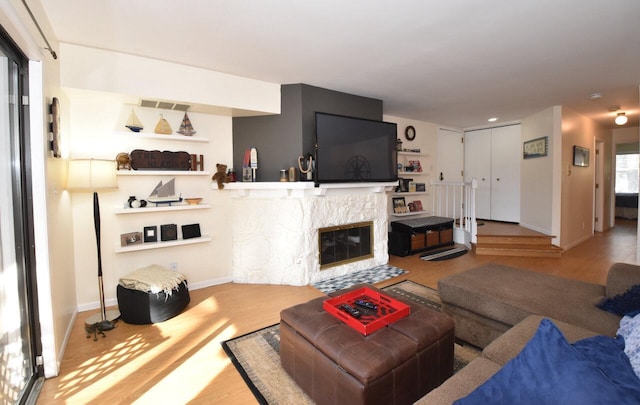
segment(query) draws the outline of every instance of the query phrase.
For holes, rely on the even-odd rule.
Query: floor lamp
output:
[[[119,310],[106,310],[105,305],[101,252],[100,223],[100,214],[98,194],[98,190],[110,190],[117,189],[116,170],[116,162],[112,160],[90,159],[73,159],[69,161],[67,184],[67,190],[87,192],[93,192],[93,210],[95,234],[96,238],[98,271],[98,280],[100,304],[100,313],[88,317],[84,324],[89,325],[98,324],[99,330],[112,330],[115,326],[115,322],[120,316]]]

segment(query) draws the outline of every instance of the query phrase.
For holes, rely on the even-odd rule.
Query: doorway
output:
[[[37,302],[33,224],[30,160],[30,147],[28,125],[29,113],[26,96],[28,92],[28,60],[0,26],[0,187],[3,191],[0,195],[0,308],[0,349],[2,354],[0,361],[0,404],[25,403],[43,373]]]

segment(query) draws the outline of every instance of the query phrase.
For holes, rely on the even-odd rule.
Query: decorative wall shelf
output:
[[[209,204],[200,204],[194,205],[182,204],[177,205],[171,205],[149,206],[142,208],[115,208],[114,213],[118,215],[123,214],[132,214],[147,213],[158,212],[173,211],[190,210],[207,209],[211,207]]]
[[[139,132],[139,133],[123,131],[116,131],[115,134],[119,136],[135,139],[156,140],[168,141],[191,142],[199,142],[204,143],[209,142],[209,138],[200,136],[186,136],[178,134],[167,135],[159,134],[145,133]]]
[[[118,170],[117,173],[118,176],[210,176],[210,172],[206,171],[180,171],[158,170]]]
[[[395,192],[391,194],[394,196],[401,196],[420,195],[426,195],[430,194],[426,191],[422,191],[420,192]]]
[[[209,242],[212,240],[210,236],[200,236],[202,237],[187,239],[183,239],[172,241],[168,241],[150,242],[134,245],[122,247],[115,247],[115,253],[124,253],[154,249],[165,248],[194,244],[204,243]]]
[[[390,213],[389,215],[397,217],[404,217],[420,215],[429,214],[429,212],[425,210],[421,211],[415,211],[407,213]]]

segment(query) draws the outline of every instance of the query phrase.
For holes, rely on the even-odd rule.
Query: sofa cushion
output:
[[[548,404],[569,403],[592,404],[612,403],[625,404],[638,404],[637,400],[622,387],[611,380],[578,350],[570,345],[554,324],[549,319],[543,319],[535,335],[518,356],[509,362],[491,378],[466,397],[453,403],[458,405],[477,404]]]
[[[594,307],[595,298],[605,296],[605,286],[567,279],[551,275],[494,264],[488,264],[443,278],[438,281],[438,290],[445,309],[449,306],[454,306],[472,311],[482,316],[510,325],[515,325],[529,315],[536,314],[556,319],[610,336],[614,336],[619,324],[620,317]]]

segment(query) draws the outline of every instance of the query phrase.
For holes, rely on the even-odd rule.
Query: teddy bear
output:
[[[212,180],[217,182],[219,190],[224,188],[224,183],[230,182],[229,176],[227,174],[227,165],[218,163],[217,165],[216,163],[216,173],[212,176]]]

